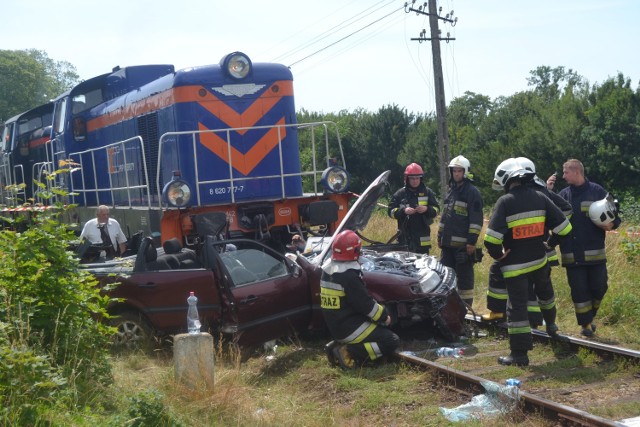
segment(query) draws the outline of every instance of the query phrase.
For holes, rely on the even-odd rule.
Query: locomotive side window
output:
[[[64,123],[66,111],[67,98],[63,98],[56,107],[55,111],[55,115],[53,125],[53,130],[54,134],[58,134],[64,132]]]
[[[72,114],[77,114],[82,112],[86,110],[87,109],[86,105],[87,105],[85,100],[86,98],[84,94],[76,96],[72,98]]]
[[[72,99],[72,114],[74,115],[88,110],[104,101],[101,89],[95,89],[84,93],[75,95]]]
[[[4,128],[2,139],[2,147],[1,147],[4,152],[10,152],[12,148],[11,145],[11,137],[14,125],[15,124],[11,123],[7,125]]]

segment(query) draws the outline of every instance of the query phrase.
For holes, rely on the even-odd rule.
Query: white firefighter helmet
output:
[[[534,172],[524,167],[514,158],[509,158],[500,163],[495,172],[492,187],[495,190],[503,190],[508,183],[513,179],[518,178],[532,178],[536,175]]]
[[[515,158],[516,163],[517,162],[525,169],[532,171],[534,173],[536,173],[536,170],[534,162],[529,159],[525,157],[519,157]]]
[[[464,169],[464,176],[465,178],[469,178],[470,168],[470,163],[468,159],[461,155],[458,155],[450,161],[448,167],[451,168],[455,167],[459,167]]]
[[[526,169],[533,172],[535,175],[536,171],[535,163],[528,158],[524,157],[519,157],[515,159],[515,160]],[[539,186],[539,187],[546,188],[546,183],[536,175],[534,176],[534,180],[535,184]]]
[[[589,217],[593,223],[599,226],[608,224],[614,221],[616,217],[617,210],[613,196],[608,193],[606,197],[603,199],[592,203],[589,208]]]

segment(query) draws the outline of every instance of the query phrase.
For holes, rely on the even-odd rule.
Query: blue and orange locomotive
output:
[[[78,204],[76,221],[83,222],[92,217],[98,205],[108,205],[120,223],[149,234],[160,233],[163,241],[175,237],[188,245],[194,226],[189,219],[194,215],[209,212],[225,212],[230,237],[248,236],[270,241],[275,245],[286,245],[293,234],[309,232],[314,228],[330,234],[346,213],[353,194],[347,191],[349,179],[336,126],[329,122],[300,124],[296,122],[292,73],[284,65],[253,62],[243,53],[235,52],[224,57],[219,64],[175,70],[172,65],[147,65],[118,68],[80,83],[54,100],[50,138],[43,146],[47,148],[41,169],[51,172],[62,167],[69,169],[69,174],[58,174],[48,184],[67,189],[70,195],[66,203]],[[12,176],[9,183],[30,185],[26,174],[23,178]],[[37,199],[37,191],[23,197]],[[15,150],[8,155],[18,157]]]

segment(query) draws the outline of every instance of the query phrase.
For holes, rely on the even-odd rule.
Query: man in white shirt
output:
[[[102,205],[97,208],[96,214],[96,218],[90,220],[86,222],[81,233],[80,238],[84,238],[88,240],[93,244],[106,244],[111,243],[114,249],[114,253],[118,253],[118,248],[120,255],[124,253],[126,249],[126,243],[127,239],[120,226],[116,220],[109,217],[110,213],[110,209],[107,205]]]

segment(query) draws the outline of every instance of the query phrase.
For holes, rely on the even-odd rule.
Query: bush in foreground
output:
[[[0,230],[0,399],[1,403],[0,424],[33,425],[53,406],[71,408],[84,404],[100,393],[101,389],[111,382],[111,367],[109,363],[109,348],[111,329],[99,321],[107,314],[108,297],[101,295],[95,279],[79,268],[78,262],[67,249],[67,243],[74,237],[56,218],[55,213],[41,213],[32,226],[22,232]]]

